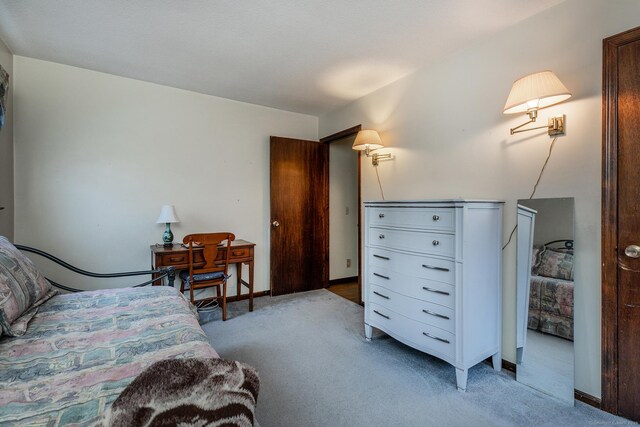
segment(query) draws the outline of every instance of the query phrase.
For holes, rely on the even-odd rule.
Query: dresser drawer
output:
[[[391,248],[454,258],[454,235],[438,233],[401,230],[372,227],[368,230],[369,236],[368,245],[386,248]]]
[[[414,277],[379,267],[371,267],[366,278],[367,284],[380,286],[403,295],[454,309],[455,305],[455,286],[441,282],[427,280]]]
[[[392,251],[380,248],[369,248],[367,251],[368,265],[405,273],[408,275],[453,284],[455,283],[455,262],[441,259]]]
[[[455,226],[455,208],[371,208],[370,224],[376,226],[383,226],[409,228],[425,229],[441,231],[453,231]]]
[[[367,308],[370,325],[397,336],[407,339],[416,345],[418,349],[425,351],[445,359],[451,361],[455,358],[455,335],[437,327],[421,323],[404,316],[392,310],[374,303],[370,303]]]
[[[368,291],[369,292],[367,302],[376,304],[380,306],[402,314],[411,319],[443,329],[455,335],[455,313],[453,309],[423,301],[402,295],[385,288],[374,285],[370,285]]]

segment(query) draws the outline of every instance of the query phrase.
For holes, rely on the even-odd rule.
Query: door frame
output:
[[[603,48],[602,143],[602,210],[601,215],[602,237],[601,241],[602,281],[601,378],[601,388],[602,392],[601,407],[605,411],[617,414],[619,393],[618,386],[619,375],[618,364],[618,276],[617,272],[618,220],[617,214],[618,206],[618,187],[617,183],[618,163],[617,93],[618,87],[618,48],[623,45],[640,40],[640,26],[619,34],[603,39]]]
[[[358,218],[357,226],[358,254],[358,299],[361,304],[362,302],[362,274],[361,270],[362,266],[361,246],[362,242],[361,233],[362,210],[361,187],[361,164],[362,162],[361,157],[358,153],[358,170],[357,174],[358,190],[357,188],[358,196],[358,206],[357,210]],[[320,139],[320,142],[328,144],[356,134],[362,129],[362,124],[357,125],[352,127],[327,136]],[[329,271],[329,265],[327,265],[327,271]]]

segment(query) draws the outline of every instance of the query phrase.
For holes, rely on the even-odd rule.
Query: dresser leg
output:
[[[501,351],[499,351],[492,356],[492,363],[494,370],[500,372],[502,367],[502,364]]]
[[[365,324],[365,337],[367,341],[370,341],[372,336],[372,326]]]
[[[457,388],[462,391],[466,391],[468,373],[468,369],[460,369],[456,368],[456,376]]]

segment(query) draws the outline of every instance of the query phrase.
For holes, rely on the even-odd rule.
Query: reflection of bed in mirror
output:
[[[516,380],[568,403],[573,404],[574,384],[573,342],[574,310],[573,198],[518,200],[518,219],[516,251],[517,265],[516,283],[517,287],[516,316],[517,324],[516,349]]]
[[[567,339],[573,341],[574,280],[573,273],[573,239],[565,239],[548,242],[541,246],[534,246],[532,252],[532,264],[530,282],[528,313],[528,328]]]

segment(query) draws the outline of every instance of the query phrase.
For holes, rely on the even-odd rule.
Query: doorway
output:
[[[637,154],[637,145],[640,140],[640,27],[608,38],[603,41],[603,151],[602,198],[602,409],[635,421],[640,421],[640,346],[640,233],[640,217],[637,213],[637,205],[640,200],[640,158]]]
[[[316,141],[303,140],[272,136],[270,142],[270,207],[271,213],[270,236],[270,287],[272,296],[324,288],[329,286],[330,259],[329,254],[329,148],[332,143],[343,140],[342,144],[348,144],[347,140],[355,137],[362,127],[358,125]],[[358,275],[337,273],[340,277],[332,282],[358,297],[352,298],[356,302],[361,302],[361,235],[360,230],[361,208],[360,177],[360,158],[349,146],[347,155],[343,146],[342,155],[356,156],[357,178],[355,207],[351,202],[348,215],[357,224],[357,251],[348,258],[351,264],[351,271],[356,270]],[[337,259],[345,257],[339,254]]]
[[[355,152],[351,148],[357,134],[362,129],[359,125],[320,139],[329,146],[329,241],[329,291],[356,303],[361,303],[362,297],[360,275],[361,243],[360,228],[361,214],[360,175],[360,158],[359,153]]]

